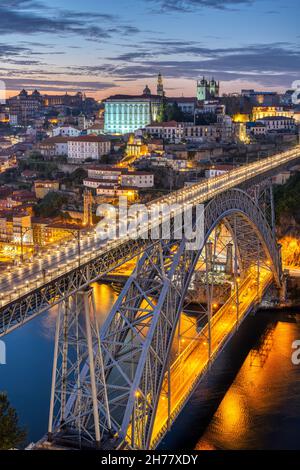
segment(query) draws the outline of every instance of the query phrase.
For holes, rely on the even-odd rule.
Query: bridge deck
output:
[[[63,297],[97,280],[104,274],[113,270],[117,266],[130,259],[152,242],[151,240],[137,241],[133,242],[130,233],[115,240],[99,240],[94,230],[90,230],[81,236],[79,253],[77,240],[69,240],[48,251],[37,254],[31,262],[27,261],[20,267],[14,267],[0,274],[0,336],[17,327],[55,303],[59,302]],[[238,186],[247,181],[271,172],[296,160],[300,157],[300,145],[291,150],[265,159],[255,163],[245,165],[228,173],[191,187],[182,189],[150,203],[149,208],[165,203],[172,204],[178,204],[182,207],[207,202],[217,195],[227,190]],[[160,217],[154,225],[160,225],[164,220]]]

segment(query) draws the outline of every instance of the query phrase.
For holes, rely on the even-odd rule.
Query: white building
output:
[[[92,135],[88,136],[81,136],[68,139],[68,159],[74,161],[78,161],[82,162],[88,159],[99,160],[102,156],[110,153],[111,149],[111,143],[109,139],[103,136],[95,136]]]
[[[247,123],[247,134],[251,134],[255,136],[266,135],[267,133],[267,126],[261,122],[259,121],[255,122],[251,122]]]
[[[265,125],[267,129],[267,132],[290,131],[294,131],[296,128],[294,119],[282,116],[274,116],[270,117],[266,117],[257,121]]]
[[[154,186],[154,175],[150,173],[142,172],[130,172],[121,175],[120,180],[121,186],[130,186],[138,188],[150,188]]]
[[[113,190],[108,192],[109,194],[120,188],[124,188],[128,191],[133,190],[138,190],[144,188],[152,188],[154,185],[154,174],[143,172],[129,172],[125,169],[121,169],[107,166],[92,166],[87,168],[88,174],[88,178],[85,179],[83,183],[86,188],[98,190],[97,194],[100,194],[98,188],[103,195],[106,190]]]
[[[205,171],[205,177],[209,179],[209,178],[213,178],[218,176],[223,175],[227,173],[235,168],[233,165],[215,165]]]
[[[52,137],[44,140],[39,143],[38,148],[40,152],[44,157],[49,157],[47,158],[58,156],[64,156],[68,154],[68,137],[65,137],[60,136],[56,137]]]
[[[58,126],[52,130],[52,137],[61,136],[76,137],[80,135],[81,133],[81,132],[78,128],[71,126]]]
[[[286,170],[281,173],[278,174],[273,177],[272,178],[272,183],[276,185],[282,185],[286,184],[286,183],[290,178],[292,174],[291,171]]]
[[[225,109],[226,111],[225,105],[220,104],[218,101],[204,101],[195,111],[195,115],[208,114],[225,114]]]
[[[145,133],[151,136],[151,137],[155,137],[160,139],[167,140],[173,143],[179,143],[182,139],[183,133],[183,129],[181,125],[175,121],[167,121],[169,122],[155,123],[148,125],[145,129]]]
[[[111,182],[117,181],[118,183],[119,179],[119,178],[122,173],[122,169],[113,167],[109,165],[105,165],[101,166],[89,166],[87,169],[88,173],[88,177],[100,180],[104,180],[102,179],[113,181]]]

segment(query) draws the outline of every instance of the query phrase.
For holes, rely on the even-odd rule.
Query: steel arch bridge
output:
[[[187,240],[159,240],[148,247],[138,262],[134,272],[127,282],[100,333],[103,372],[95,371],[96,377],[101,377],[96,384],[99,416],[95,418],[89,396],[89,407],[85,406],[85,414],[79,414],[76,393],[69,397],[63,421],[64,428],[75,435],[80,420],[82,430],[88,428],[92,440],[99,441],[99,436],[110,437],[110,448],[116,447],[116,440],[131,449],[147,449],[156,447],[188,398],[199,380],[251,309],[258,303],[269,285],[274,281],[279,289],[281,285],[281,258],[274,232],[264,212],[250,195],[239,189],[231,189],[217,196],[204,206],[204,236],[199,250],[187,250]],[[201,371],[195,375],[184,398],[174,407],[168,402],[166,420],[160,418],[164,414],[160,410],[163,387],[166,381],[170,390],[172,366],[170,362],[171,348],[190,283],[201,256],[205,258],[207,277],[208,267],[207,244],[210,236],[221,222],[226,226],[234,242],[241,276],[257,268],[258,297],[250,298],[246,306],[234,320],[230,328],[217,344],[213,343],[212,330],[218,326],[218,317],[212,315],[210,293],[207,286],[207,357]],[[259,268],[268,273],[260,288]],[[61,414],[53,425],[57,432],[61,431]],[[81,381],[84,382],[88,369],[87,365],[81,372]],[[195,214],[194,227],[198,226]]]

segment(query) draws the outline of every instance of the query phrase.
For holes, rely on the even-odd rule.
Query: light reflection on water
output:
[[[258,355],[253,363],[253,351],[249,353],[234,381],[222,400],[209,425],[195,447],[196,450],[207,449],[243,449],[300,448],[300,443],[294,438],[300,423],[300,367],[291,363],[292,343],[296,338],[300,338],[300,323],[278,322],[272,332],[272,348],[266,351],[266,344],[262,343]],[[271,339],[266,338],[265,343]]]

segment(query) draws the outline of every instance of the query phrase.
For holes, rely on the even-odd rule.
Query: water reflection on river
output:
[[[175,449],[187,449],[296,448],[300,449],[300,442],[297,437],[300,424],[300,366],[294,366],[291,361],[291,344],[296,339],[300,339],[300,315],[293,316],[268,313],[263,313],[260,317],[250,318],[245,328],[240,331],[231,348],[223,354],[215,371],[210,378],[199,387],[162,444],[162,448]],[[21,423],[27,427],[29,441],[36,441],[46,432],[47,427],[55,322],[58,308],[53,308],[50,312],[35,319],[9,335],[5,339],[7,350],[7,366],[0,366],[0,390],[7,390],[11,403],[16,407]],[[118,294],[109,286],[95,284],[95,299],[99,324],[103,324]]]
[[[208,427],[194,448],[199,449],[215,448],[220,449],[262,449],[266,448],[271,449],[300,449],[300,444],[298,434],[300,423],[300,367],[292,364],[291,357],[293,340],[300,338],[300,323],[282,321],[273,325],[257,352],[252,350],[247,357],[243,365],[214,415]]]

